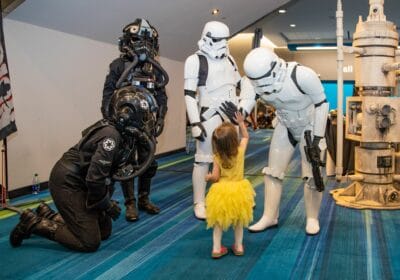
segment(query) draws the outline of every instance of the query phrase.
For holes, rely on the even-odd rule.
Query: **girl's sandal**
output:
[[[214,259],[218,259],[224,256],[228,253],[228,249],[226,247],[222,246],[221,247],[221,248],[219,252],[212,251],[211,257]]]
[[[243,256],[244,254],[244,247],[243,245],[243,250],[237,250],[235,245],[232,245],[231,248],[235,256]]]

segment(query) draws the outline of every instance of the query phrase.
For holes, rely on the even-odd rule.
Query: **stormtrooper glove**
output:
[[[197,122],[192,124],[192,136],[196,139],[202,142],[206,141],[205,140],[205,137],[207,137],[207,133],[202,123],[201,122]]]

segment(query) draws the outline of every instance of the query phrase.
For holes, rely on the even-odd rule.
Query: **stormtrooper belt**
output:
[[[220,116],[221,120],[224,121],[225,119],[225,115],[217,109],[216,108],[202,107],[201,106],[200,113],[200,118],[202,122],[206,121],[217,115]],[[226,119],[228,119],[227,117]]]

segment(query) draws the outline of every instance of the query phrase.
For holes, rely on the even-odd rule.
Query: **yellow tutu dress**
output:
[[[215,155],[215,159],[221,171],[219,182],[213,183],[206,197],[206,211],[207,229],[217,224],[226,230],[231,226],[241,225],[247,227],[253,219],[254,198],[255,194],[253,187],[247,179],[244,179],[244,149],[239,148],[237,157],[232,168],[228,169],[223,168],[219,157]]]

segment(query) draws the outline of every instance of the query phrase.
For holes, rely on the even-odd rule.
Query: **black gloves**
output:
[[[204,138],[207,137],[207,133],[204,127],[201,122],[197,122],[192,124],[192,134],[194,138],[202,142],[206,139]]]
[[[158,137],[163,132],[164,126],[164,119],[162,118],[158,118],[155,125],[155,137]]]
[[[312,161],[319,162],[322,160],[320,158],[321,150],[319,146],[319,144],[320,140],[324,137],[316,136],[314,135],[312,144],[312,148],[310,150],[310,158]]]
[[[105,213],[115,221],[119,217],[121,212],[121,208],[119,206],[117,201],[111,199],[109,208],[105,210]]]
[[[236,125],[238,124],[235,117],[235,113],[238,112],[238,108],[233,102],[229,101],[226,101],[219,107],[222,112],[228,117],[230,121]]]

